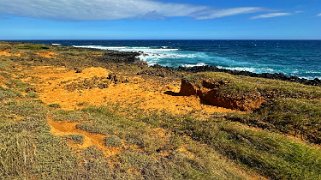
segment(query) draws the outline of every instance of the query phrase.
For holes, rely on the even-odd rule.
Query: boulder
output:
[[[241,91],[237,93],[226,93],[229,91],[224,91],[223,88],[229,86],[229,82],[221,80],[220,81],[210,80],[203,80],[201,87],[194,83],[185,79],[181,79],[181,87],[179,95],[184,96],[199,96],[202,102],[212,105],[225,108],[238,110],[245,111],[252,111],[258,109],[265,101],[264,97],[256,89],[245,91]]]
[[[199,88],[196,88],[198,87],[189,81],[185,79],[182,79],[181,82],[181,88],[179,94],[179,95],[184,96],[188,96],[197,95],[197,93],[199,90]]]
[[[257,109],[261,107],[261,106],[265,101],[263,97],[259,92],[253,92],[246,94],[241,95],[243,96],[233,96],[226,94],[221,94],[219,89],[214,89],[212,90],[211,90],[206,93],[205,92],[201,98],[204,102],[205,102],[212,105],[226,108],[244,111],[252,111]]]

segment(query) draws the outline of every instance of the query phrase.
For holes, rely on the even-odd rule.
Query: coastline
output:
[[[174,69],[157,65],[151,67],[138,59],[139,53],[74,48],[66,46],[51,46],[36,44],[20,44],[0,43],[0,118],[0,127],[1,142],[4,146],[1,151],[0,158],[12,174],[8,174],[8,169],[0,168],[0,174],[8,179],[21,179],[27,174],[37,179],[80,179],[93,176],[97,179],[112,179],[117,176],[129,179],[154,179],[156,175],[165,179],[210,179],[215,176],[224,179],[285,179],[291,177],[320,179],[321,155],[320,149],[321,139],[321,87],[265,78],[261,78],[217,72],[201,71],[207,69],[218,70],[212,67],[196,69]],[[24,174],[15,174],[17,165],[24,164]],[[71,173],[65,173],[67,168]]]
[[[232,70],[218,67],[218,66],[205,65],[197,66],[199,65],[187,67],[189,66],[170,67],[168,66],[163,66],[159,64],[155,64],[150,66],[150,67],[155,68],[161,68],[174,71],[189,72],[193,73],[206,72],[221,72],[230,74],[235,75],[239,75],[253,77],[270,79],[281,80],[291,82],[301,83],[302,84],[316,86],[321,86],[321,79],[317,78],[312,79],[302,78],[304,77],[292,76],[287,75],[284,73],[257,73],[244,70]],[[140,61],[147,64],[148,63],[144,60],[140,59],[140,57],[145,55],[145,53],[141,51],[130,51],[110,50],[107,49],[103,51],[109,52],[130,53],[132,53],[132,55],[136,56],[137,61]],[[94,48],[71,46],[75,48],[86,49],[90,49],[103,50],[98,48]],[[200,62],[198,63],[202,64],[204,63]]]
[[[255,73],[248,71],[231,70],[222,68],[218,68],[217,66],[212,66],[208,65],[200,66],[186,67],[180,66],[176,68],[172,67],[164,66],[157,64],[154,65],[149,67],[156,68],[161,68],[174,71],[179,71],[195,73],[204,72],[222,72],[234,75],[239,75],[253,77],[270,79],[281,80],[291,82],[301,83],[302,84],[316,86],[321,86],[321,79],[317,78],[316,78],[312,80],[295,76],[290,76],[286,75],[283,73]],[[141,55],[142,55],[142,51],[141,54],[137,56],[135,57],[137,58]],[[139,61],[141,61],[146,62],[144,61],[139,59]],[[135,53],[137,52],[133,52],[131,53]],[[120,52],[122,51],[117,51]]]

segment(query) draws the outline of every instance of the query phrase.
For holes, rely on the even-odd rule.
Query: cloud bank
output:
[[[120,19],[143,18],[148,18],[185,17],[189,17],[201,20],[219,18],[243,14],[248,14],[263,11],[263,8],[257,7],[239,7],[224,9],[218,9],[211,7],[177,3],[165,3],[154,0],[0,0],[0,14],[8,14],[12,15],[39,18],[74,20],[113,20]]]
[[[250,19],[259,19],[274,18],[276,17],[289,16],[293,14],[289,13],[279,12],[277,13],[269,13],[256,16],[255,16]]]

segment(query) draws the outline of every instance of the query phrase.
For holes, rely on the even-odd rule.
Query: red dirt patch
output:
[[[76,127],[78,123],[71,122],[67,122],[55,121],[48,119],[48,124],[50,125],[51,129],[51,133],[56,136],[80,135],[83,136],[83,144],[75,144],[69,143],[69,145],[73,148],[81,149],[85,149],[89,147],[94,146],[98,149],[102,151],[106,157],[109,157],[117,154],[120,153],[120,148],[110,147],[106,147],[104,144],[104,140],[106,136],[101,134],[90,133],[86,131],[78,129]]]

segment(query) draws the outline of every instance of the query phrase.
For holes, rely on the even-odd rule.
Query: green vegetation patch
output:
[[[237,123],[229,122],[224,119],[214,119],[206,121],[201,121],[190,118],[181,118],[158,116],[145,118],[144,121],[154,125],[170,129],[175,132],[182,135],[187,135],[197,141],[207,144],[224,155],[237,162],[255,170],[262,175],[270,177],[274,179],[289,179],[293,178],[306,179],[306,178],[317,179],[321,178],[320,172],[321,168],[321,153],[319,149],[310,146],[303,142],[291,139],[280,134],[268,132],[258,129],[251,129],[241,124]]]
[[[317,100],[291,99],[276,99],[269,102],[259,109],[251,114],[247,115],[240,115],[229,117],[230,120],[238,121],[246,124],[253,125],[259,127],[282,132],[297,136],[303,137],[309,141],[313,143],[321,144],[321,101]]]
[[[65,144],[57,138],[53,137],[49,132],[49,128],[46,122],[46,109],[37,101],[17,100],[6,96],[6,103],[0,103],[0,117],[9,117],[6,119],[1,118],[0,123],[0,176],[4,179],[30,179],[34,178],[39,179],[69,179],[76,175],[74,169],[77,165],[76,158],[71,153]],[[18,120],[12,119],[14,117],[22,117]]]
[[[60,108],[60,105],[58,104],[50,104],[49,107],[56,109],[58,110],[54,110],[51,112],[52,118],[53,120],[58,121],[66,121],[75,122],[75,121],[79,122],[88,120],[88,115],[86,113],[79,111],[75,111],[71,110],[71,111],[59,109],[56,108]]]
[[[8,99],[9,98],[19,97],[22,95],[18,92],[13,90],[7,89],[0,87],[0,100]]]
[[[206,79],[217,82],[222,81],[227,83],[227,85],[221,87],[225,90],[221,92],[224,92],[234,94],[241,93],[245,93],[253,91],[257,91],[261,93],[264,97],[269,98],[306,98],[308,99],[321,98],[321,87],[317,87],[299,84],[300,83],[295,83],[278,80],[274,80],[261,78],[256,78],[244,76],[239,76],[231,75],[226,73],[214,72],[205,72],[203,73],[199,73],[187,76],[187,78],[193,81],[197,81],[201,80]]]
[[[104,140],[105,146],[110,147],[120,147],[122,144],[122,142],[121,138],[120,138],[117,136],[113,135],[113,136],[106,137]]]
[[[81,135],[70,135],[63,137],[66,138],[68,140],[72,140],[74,143],[79,144],[83,144],[84,141],[84,137]]]
[[[45,50],[50,49],[49,47],[44,45],[38,44],[20,44],[14,47],[18,48],[16,49],[25,50]]]
[[[160,128],[154,127],[138,118],[131,119],[117,115],[107,107],[92,107],[82,110],[90,116],[90,121],[80,124],[76,127],[90,132],[109,134],[105,141],[106,146],[113,147],[117,147],[121,146],[128,147],[135,145],[136,148],[124,148],[119,155],[115,156],[114,165],[115,169],[112,169],[112,173],[117,173],[113,176],[122,177],[131,177],[132,174],[135,178],[154,179],[216,179],[213,177],[220,177],[220,179],[243,179],[247,176],[245,172],[234,164],[228,161],[213,149],[204,144],[203,145],[187,136],[177,134]],[[128,173],[125,175],[118,172],[125,171]]]

